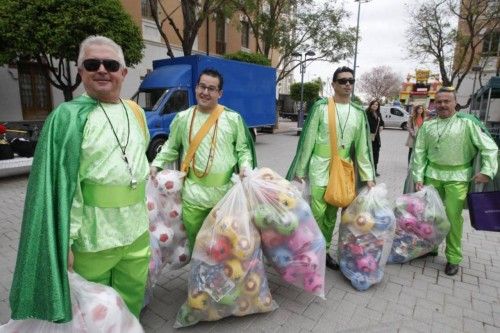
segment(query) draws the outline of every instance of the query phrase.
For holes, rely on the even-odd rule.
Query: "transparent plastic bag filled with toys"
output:
[[[403,195],[396,199],[394,211],[396,219],[396,232],[388,262],[391,263],[404,263],[436,250],[439,245],[444,239],[448,233],[450,228],[450,223],[447,218],[444,206],[438,193],[433,186],[425,186],[422,190],[417,192]]]
[[[395,227],[395,218],[387,197],[387,190],[385,184],[379,184],[370,189],[364,188],[342,215],[339,230],[339,242],[338,246],[340,270],[348,278],[355,289],[362,291],[367,289],[372,285],[380,282],[383,277],[383,271],[391,248]]]
[[[193,252],[188,280],[188,300],[180,307],[174,327],[183,327],[193,325],[200,321],[214,321],[229,316],[245,316],[253,313],[268,312],[278,308],[271,295],[264,267],[260,242],[260,235],[251,222],[245,194],[239,176],[233,175],[234,186],[212,210],[204,222],[197,236]]]
[[[138,320],[128,309],[126,305],[118,293],[110,287],[90,282],[73,272],[68,272],[72,309],[72,320],[67,323],[55,323],[42,320],[33,319],[19,320],[11,320],[6,324],[0,327],[0,332],[5,333],[31,332],[44,333],[139,333],[144,332],[142,327]]]
[[[249,172],[247,177],[243,181],[254,223],[261,233],[262,245],[265,256],[284,281],[308,292],[324,298],[325,266],[326,251],[324,238],[314,218],[307,202],[302,198],[300,190],[269,168],[260,168]]]
[[[147,290],[145,303],[147,304],[152,294],[152,290],[161,272],[179,269],[184,266],[189,262],[190,256],[187,235],[182,222],[181,213],[182,212],[181,195],[183,180],[185,173],[173,170],[163,170],[156,175],[155,179],[149,179],[146,187],[149,222],[150,238],[152,253],[150,261]]]

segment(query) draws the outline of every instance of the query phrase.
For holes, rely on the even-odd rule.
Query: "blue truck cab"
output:
[[[196,55],[153,61],[153,70],[145,77],[133,99],[145,110],[147,123],[151,138],[147,153],[149,159],[152,160],[167,139],[170,131],[170,124],[177,113],[191,106],[196,104],[195,89],[199,75],[205,68],[213,68],[220,72],[224,78],[223,94],[219,102],[241,114],[246,124],[250,128],[273,126],[276,122],[276,87],[275,83],[276,77],[275,68],[201,55]]]

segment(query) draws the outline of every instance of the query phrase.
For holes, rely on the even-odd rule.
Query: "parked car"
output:
[[[405,110],[399,106],[381,106],[380,110],[385,127],[398,127],[406,131],[409,118],[409,113]]]

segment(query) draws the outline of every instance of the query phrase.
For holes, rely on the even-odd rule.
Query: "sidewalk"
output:
[[[267,271],[272,294],[280,307],[272,313],[228,318],[215,322],[202,323],[181,332],[341,332],[500,332],[500,233],[480,232],[471,229],[467,211],[464,211],[464,234],[463,239],[464,259],[458,274],[452,278],[443,273],[445,262],[442,245],[438,257],[415,260],[407,264],[386,266],[383,281],[364,292],[355,291],[339,271],[326,270],[326,300],[319,299],[283,283],[269,267]],[[16,259],[27,176],[0,178],[0,322],[4,323],[9,319],[8,292],[10,288]],[[159,282],[152,303],[143,311],[141,320],[146,332],[174,332],[173,325],[177,311],[186,299],[188,268],[164,275]],[[377,181],[386,183],[392,199],[400,193],[406,170],[406,132],[395,130],[383,131],[380,171],[382,175]],[[258,134],[257,149],[262,166],[283,163],[280,170],[286,170],[287,160],[281,161],[281,151],[292,155],[298,138],[291,127],[277,134]]]

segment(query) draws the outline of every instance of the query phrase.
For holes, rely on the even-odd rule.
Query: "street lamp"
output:
[[[469,109],[469,113],[472,113],[472,110],[474,110],[475,98],[475,88],[477,76],[478,75],[476,74],[482,70],[482,67],[477,65],[475,67],[474,65],[471,69],[474,73],[473,88],[472,86],[471,100]]]
[[[358,3],[357,22],[356,31],[355,47],[354,62],[354,69],[353,67],[354,74],[354,78],[356,78],[357,57],[358,42],[359,36],[359,29],[360,13],[361,5],[362,1],[364,3],[371,1],[369,0],[353,0]],[[352,86],[353,97],[355,95],[354,90],[354,83]]]
[[[304,82],[304,77],[306,66],[307,59],[308,55],[310,57],[315,56],[315,52],[309,50],[304,54],[299,53],[294,51],[291,55],[294,57],[300,57],[300,62],[301,84],[301,91],[300,108],[298,114],[298,120],[297,127],[301,130],[303,126],[304,118],[303,100]]]

